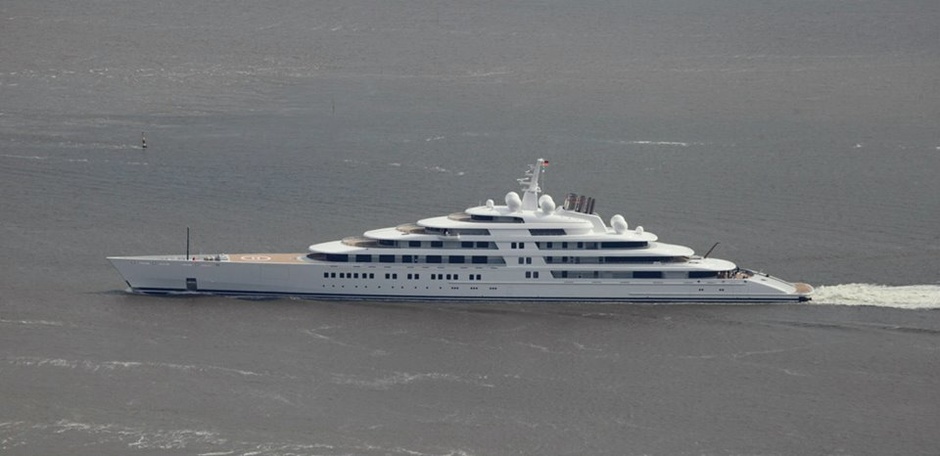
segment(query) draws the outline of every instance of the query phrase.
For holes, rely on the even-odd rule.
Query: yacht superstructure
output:
[[[638,227],[631,229],[621,215],[612,216],[609,226],[593,211],[594,199],[569,193],[560,207],[539,189],[539,177],[549,162],[539,158],[520,181],[523,193],[509,192],[500,206],[491,201],[453,214],[423,219],[413,223],[367,231],[363,235],[311,245],[306,253],[280,254],[239,254],[108,257],[133,292],[148,293],[186,292],[231,295],[285,295],[329,298],[564,301],[713,302],[806,301],[812,292],[812,287],[744,269],[727,260],[698,256],[688,247],[658,242],[657,236]]]

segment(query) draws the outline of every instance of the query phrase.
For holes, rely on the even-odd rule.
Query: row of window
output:
[[[367,279],[375,279],[375,273],[341,272],[324,272],[323,277],[326,278],[331,278],[360,279],[358,278]],[[388,279],[393,278],[397,279],[397,274],[385,274],[385,278]],[[394,275],[394,277],[390,276]]]
[[[529,231],[531,235],[536,236],[562,236],[566,235],[565,229],[530,229]]]
[[[472,236],[485,236],[490,235],[490,231],[486,229],[466,228],[447,228],[425,227],[423,231],[427,234],[433,234],[447,236],[459,236],[463,235]]]
[[[441,248],[480,249],[497,249],[497,245],[493,242],[477,241],[419,241],[415,240],[407,241],[399,241],[382,239],[378,241],[378,246],[404,248],[404,247],[417,248]]]
[[[412,264],[416,263],[433,264],[478,264],[501,265],[507,264],[502,257],[492,256],[473,256],[451,255],[447,256],[437,255],[380,255],[358,254],[354,255],[342,254],[334,254],[312,253],[307,255],[308,258],[313,260],[334,262],[379,263],[405,263]]]
[[[570,279],[652,279],[673,278],[687,278],[691,279],[714,278],[718,277],[720,273],[713,271],[690,271],[687,273],[680,271],[675,271],[667,273],[659,271],[576,271],[555,270],[551,271],[553,278]]]
[[[578,250],[615,249],[626,249],[648,247],[648,241],[621,241],[599,242],[571,242],[565,241],[563,242],[536,242],[536,247],[540,249],[574,249]]]
[[[607,249],[630,249],[648,247],[648,241],[618,241],[588,242],[580,241],[576,242],[566,241],[536,241],[535,244],[538,249],[588,250]],[[399,241],[382,239],[378,241],[378,245],[388,247],[441,248],[456,248],[497,249],[496,242],[478,241]],[[564,230],[546,229],[531,229],[530,233],[537,236],[558,235],[565,234],[556,232]],[[510,247],[514,249],[525,249],[525,242],[511,242]]]
[[[334,262],[378,263],[437,264],[470,264],[505,265],[506,263],[503,257],[496,256],[428,255],[394,255],[388,254],[382,255],[360,254],[353,255],[312,253],[307,257],[314,260]],[[592,257],[570,256],[548,256],[543,259],[548,264],[615,264],[670,263],[685,262],[689,258],[680,256],[610,256]],[[517,257],[518,264],[532,264],[532,257]]]
[[[398,241],[387,239],[374,240],[363,238],[350,238],[342,240],[349,245],[356,246],[373,246],[399,248],[440,249],[488,249],[495,250],[499,248],[495,242],[479,241]],[[534,247],[544,250],[586,250],[609,249],[632,249],[646,247],[650,244],[645,241],[588,242],[546,242],[536,241]],[[525,242],[510,242],[509,249],[525,249]],[[551,232],[551,228],[541,230],[528,230]]]
[[[510,216],[501,216],[479,215],[471,214],[471,220],[476,221],[486,222],[509,223],[524,223],[524,219],[520,217]]]
[[[550,272],[554,278],[569,279],[663,279],[665,274],[661,271],[576,271],[554,270]],[[324,272],[323,278],[358,279],[375,279],[375,273],[343,272]],[[689,271],[686,276],[691,279],[716,278],[720,275],[718,271]],[[455,274],[432,273],[430,279],[435,280],[460,280],[460,274]],[[539,279],[539,271],[525,271],[525,278]],[[407,273],[406,280],[420,280],[420,273]],[[398,280],[398,273],[385,273],[384,277],[388,280]],[[481,280],[481,274],[469,274],[468,280]],[[685,274],[681,272],[671,272],[670,275]]]
[[[382,239],[376,241],[378,246],[384,247],[401,248],[436,248],[459,249],[498,249],[496,242],[478,241],[422,241],[418,240],[402,241]],[[538,241],[534,243],[538,249],[557,250],[557,249],[568,250],[626,249],[647,247],[649,242],[643,241],[588,242],[570,242],[566,241],[560,242],[555,241],[549,242]],[[525,242],[510,242],[510,249],[525,249]],[[553,229],[530,230],[530,231],[551,232]],[[550,235],[548,234],[536,234],[532,235]]]
[[[323,277],[328,278],[353,279],[375,279],[375,273],[343,272],[324,272]],[[431,280],[460,280],[460,274],[440,274],[434,273],[430,275]],[[420,280],[420,273],[409,273],[405,276],[407,280]],[[398,280],[398,273],[384,273],[385,279]],[[481,274],[468,274],[468,280],[477,281],[481,281]],[[536,279],[538,273],[536,271]]]
[[[557,263],[584,264],[611,264],[634,263],[674,262],[683,262],[688,259],[684,257],[643,256],[631,256],[615,257],[611,256],[603,257],[588,257],[566,256],[552,256],[544,258],[546,263],[551,264]]]

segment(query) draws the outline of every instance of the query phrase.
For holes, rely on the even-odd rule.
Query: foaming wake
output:
[[[910,309],[940,309],[940,285],[924,285],[890,286],[871,284],[840,284],[842,285],[823,286],[817,287],[811,303],[818,304],[843,305],[861,305]]]

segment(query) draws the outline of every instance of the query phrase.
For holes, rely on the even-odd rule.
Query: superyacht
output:
[[[622,215],[613,215],[608,224],[594,212],[594,198],[568,193],[560,206],[540,189],[539,178],[549,161],[539,158],[519,181],[523,192],[508,192],[502,205],[488,199],[484,204],[449,215],[428,218],[397,226],[366,231],[363,235],[311,245],[306,253],[273,253],[127,256],[107,258],[124,278],[131,292],[148,294],[189,293],[237,295],[409,300],[564,301],[708,302],[779,302],[809,300],[813,289],[805,283],[791,283],[772,276],[739,267],[731,261],[697,255],[688,247],[658,242],[658,237],[639,226],[630,228]]]

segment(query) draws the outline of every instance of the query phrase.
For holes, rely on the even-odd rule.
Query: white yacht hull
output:
[[[453,266],[351,264],[337,265],[312,261],[299,254],[246,254],[190,259],[180,256],[109,257],[111,262],[124,278],[132,292],[150,294],[187,293],[242,296],[297,296],[317,298],[357,299],[535,301],[730,302],[791,302],[808,300],[813,288],[803,284],[792,284],[770,276],[754,274],[747,278],[669,279],[564,279],[551,277],[549,266],[542,267],[541,278],[526,278],[523,271],[533,271],[532,267]]]

